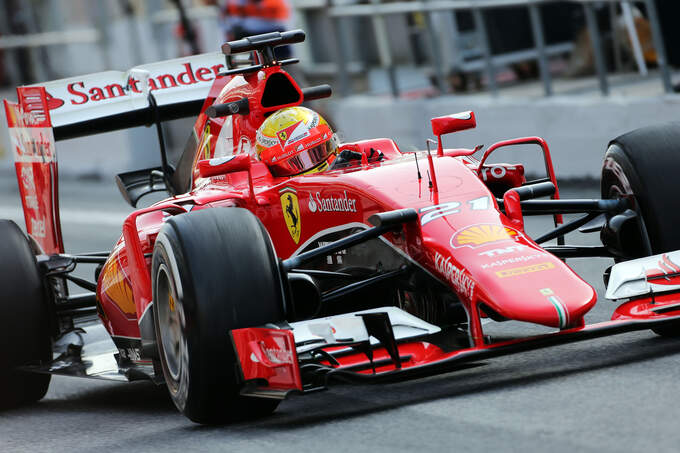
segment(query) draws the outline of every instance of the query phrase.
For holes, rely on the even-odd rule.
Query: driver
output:
[[[296,106],[281,109],[267,118],[257,130],[256,139],[256,150],[258,158],[267,165],[274,176],[291,176],[318,172],[326,170],[335,159],[338,153],[338,138],[326,121],[317,113],[305,107]]]

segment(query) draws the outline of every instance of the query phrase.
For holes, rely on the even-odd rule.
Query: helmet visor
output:
[[[333,138],[332,138],[323,143],[298,153],[285,160],[271,164],[270,169],[275,176],[290,176],[300,174],[312,169],[323,162],[327,160],[329,156],[335,153],[337,147]]]

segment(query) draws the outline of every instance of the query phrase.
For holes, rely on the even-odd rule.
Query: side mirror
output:
[[[251,157],[247,154],[239,154],[230,156],[201,160],[197,162],[200,177],[208,177],[222,175],[235,172],[246,171],[248,174],[249,198],[251,203],[258,204],[255,196],[251,170]]]
[[[440,117],[432,118],[431,121],[433,133],[438,137],[445,134],[456,132],[477,127],[474,112],[468,111]]]
[[[445,116],[432,118],[431,123],[433,132],[437,137],[438,141],[437,146],[437,155],[440,157],[444,156],[442,141],[441,136],[445,134],[456,132],[477,127],[474,112],[468,111]]]
[[[240,154],[230,156],[201,160],[197,164],[200,176],[205,178],[206,177],[216,176],[241,171],[249,171],[251,167],[251,157],[247,154]]]

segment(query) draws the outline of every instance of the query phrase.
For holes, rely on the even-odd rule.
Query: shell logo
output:
[[[475,225],[459,231],[451,237],[450,244],[453,248],[457,248],[465,246],[474,248],[485,244],[503,241],[513,240],[519,237],[519,233],[513,229],[496,224],[482,224]]]

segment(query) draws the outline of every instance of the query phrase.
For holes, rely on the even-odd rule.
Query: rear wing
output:
[[[226,67],[223,53],[216,52],[153,63],[135,67],[126,72],[110,71],[63,79],[30,86],[17,88],[18,103],[5,100],[4,104],[27,231],[32,240],[47,254],[64,252],[59,217],[56,141],[113,131],[175,119],[199,115],[215,79]]]
[[[106,132],[144,125],[151,125],[154,121],[154,112],[148,94],[153,94],[162,121],[198,115],[215,78],[226,68],[224,54],[216,52],[153,63],[134,67],[126,72],[110,71],[48,82],[38,85],[45,88],[55,139],[60,140]]]

